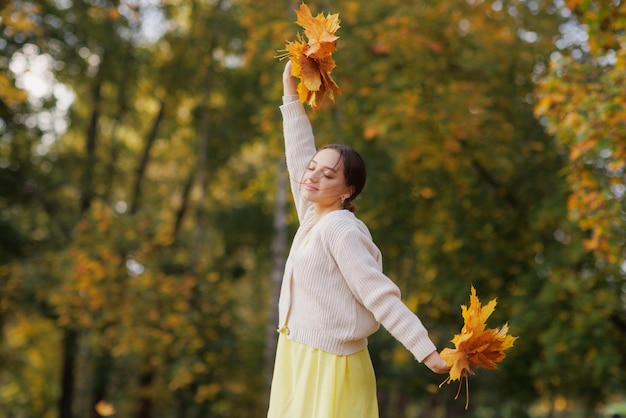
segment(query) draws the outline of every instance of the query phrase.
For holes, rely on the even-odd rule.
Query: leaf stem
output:
[[[457,392],[455,398],[455,400],[458,399],[458,398],[460,394],[463,381],[463,376],[461,376],[459,382],[459,384]],[[466,380],[467,382],[467,377]]]
[[[281,61],[286,58],[288,58],[292,55],[291,54],[288,50],[284,49],[286,50],[280,50],[276,51],[280,54],[274,56],[274,58],[276,58],[280,60]]]
[[[468,377],[465,378],[466,386],[466,401],[465,410],[468,410],[469,402],[469,381]]]

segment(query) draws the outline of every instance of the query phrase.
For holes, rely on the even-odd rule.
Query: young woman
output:
[[[330,145],[316,151],[312,128],[296,92],[296,81],[291,75],[291,63],[287,63],[283,73],[284,96],[281,111],[283,116],[286,156],[292,191],[300,224],[295,236],[286,264],[279,302],[279,337],[268,414],[268,418],[378,418],[375,377],[367,347],[367,337],[374,333],[381,324],[421,362],[437,373],[447,373],[448,369],[419,319],[401,301],[399,288],[382,273],[381,255],[365,224],[354,215],[353,201],[364,187],[366,175],[365,163],[357,152],[346,146]]]

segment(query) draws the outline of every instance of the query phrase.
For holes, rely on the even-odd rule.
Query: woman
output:
[[[381,324],[413,354],[415,358],[437,373],[447,373],[448,369],[419,319],[401,301],[399,288],[382,273],[381,255],[365,225],[354,214],[353,201],[364,187],[366,174],[363,161],[357,152],[346,146],[332,145],[316,151],[311,125],[297,96],[296,85],[289,61],[283,72],[284,102],[280,108],[283,116],[286,156],[292,191],[300,224],[295,236],[286,264],[279,302],[279,339],[267,418],[378,418],[375,377],[367,347],[367,337],[375,332]]]

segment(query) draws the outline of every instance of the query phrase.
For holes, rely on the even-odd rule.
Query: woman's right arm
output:
[[[285,143],[285,152],[291,187],[299,219],[301,222],[309,203],[301,198],[300,183],[306,168],[316,151],[312,128],[303,106],[298,98],[295,78],[291,74],[291,61],[286,64],[283,74],[283,85],[284,91],[283,104],[280,108],[283,118],[283,128]]]

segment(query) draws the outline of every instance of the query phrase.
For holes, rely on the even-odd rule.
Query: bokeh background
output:
[[[295,23],[296,0],[1,0],[0,15],[0,416],[8,418],[76,418],[108,416],[146,418],[262,418],[265,414],[276,336],[276,293],[296,220],[285,180],[280,112],[282,62],[275,58],[301,29]],[[308,0],[312,13],[339,13],[341,21],[334,77],[344,93],[315,111],[309,110],[319,145],[338,141],[358,148],[368,163],[369,179],[356,212],[367,223],[384,256],[385,272],[402,287],[404,300],[420,317],[441,349],[462,327],[461,309],[474,285],[482,302],[497,298],[497,308],[487,324],[495,328],[507,323],[518,340],[496,371],[480,369],[469,381],[469,411],[465,411],[465,387],[456,401],[457,384],[445,385],[382,329],[369,340],[378,380],[381,418],[438,417],[612,417],[626,414],[626,186],[626,3],[620,0]]]

